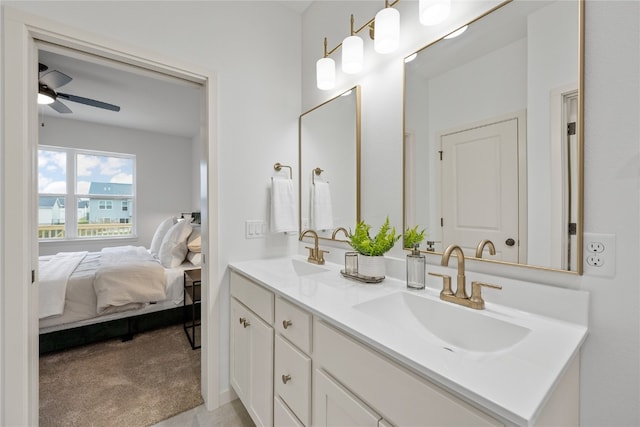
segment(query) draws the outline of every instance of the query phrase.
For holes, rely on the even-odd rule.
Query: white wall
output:
[[[72,120],[50,117],[40,119],[45,123],[40,129],[40,144],[44,145],[76,148],[136,155],[136,238],[123,240],[117,239],[92,241],[58,242],[44,242],[39,245],[41,255],[52,254],[62,251],[87,250],[97,251],[103,247],[127,244],[149,247],[155,228],[166,217],[192,211],[192,195],[193,183],[192,154],[193,148],[190,140],[180,137]]]
[[[220,364],[221,392],[228,390],[228,275],[225,270],[229,261],[286,254],[297,250],[297,238],[281,235],[251,240],[244,240],[244,221],[248,219],[268,219],[268,189],[274,162],[297,165],[297,119],[302,110],[300,106],[300,32],[300,16],[280,2],[268,1],[232,1],[168,2],[164,1],[122,2],[99,1],[85,2],[68,1],[14,2],[2,1],[7,5],[95,34],[159,54],[183,63],[190,64],[216,72],[218,81],[218,125],[219,159],[217,165],[210,165],[212,172],[218,171],[217,178],[219,193],[219,256],[217,260],[220,272]]]
[[[585,124],[585,232],[615,233],[617,246],[616,274],[612,279],[586,275],[575,279],[561,273],[551,274],[529,270],[518,271],[532,282],[542,281],[589,291],[591,295],[590,334],[582,352],[581,379],[581,426],[627,426],[640,424],[640,363],[640,304],[638,259],[640,255],[639,241],[640,109],[639,101],[640,13],[639,3],[628,1],[589,1],[586,5]],[[357,26],[371,18],[381,6],[379,2],[315,2],[303,15],[303,105],[305,110],[354,84],[362,85],[363,166],[363,218],[377,222],[387,212],[395,224],[401,224],[402,218],[402,104],[403,57],[488,9],[490,2],[455,2],[452,20],[433,29],[421,29],[415,23],[417,2],[399,2],[403,32],[400,52],[384,58],[374,53],[367,42],[365,72],[354,77],[347,77],[338,70],[338,87],[329,93],[315,89],[314,64],[321,55],[322,40],[326,35],[331,49],[348,34],[348,15],[355,13]],[[482,265],[495,274],[511,274],[514,270],[499,266]],[[396,171],[391,177],[377,178],[374,172],[383,166]]]

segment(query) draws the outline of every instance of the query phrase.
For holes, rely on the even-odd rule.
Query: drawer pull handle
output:
[[[293,325],[292,321],[290,320],[283,320],[283,325],[284,329],[287,329],[288,327]]]
[[[282,381],[284,384],[288,384],[286,383],[291,380],[291,376],[287,374],[288,375],[283,374],[282,377]]]

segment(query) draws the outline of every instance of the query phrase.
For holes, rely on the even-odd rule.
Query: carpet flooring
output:
[[[126,342],[115,340],[85,346],[40,357],[40,426],[71,426],[95,427],[110,426],[142,427],[151,425],[202,404],[203,400],[200,393],[200,350],[191,350],[181,324],[136,335],[133,340]]]

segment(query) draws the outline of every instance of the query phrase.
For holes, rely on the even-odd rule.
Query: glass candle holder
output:
[[[353,275],[354,276],[358,274],[358,256],[357,252],[345,252],[345,273],[349,275]]]

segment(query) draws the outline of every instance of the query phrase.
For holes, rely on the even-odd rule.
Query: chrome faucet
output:
[[[312,234],[314,241],[314,248],[306,247],[309,251],[308,262],[316,264],[321,265],[325,263],[324,257],[324,253],[328,253],[328,251],[324,251],[319,249],[319,241],[317,233],[313,229],[308,229],[301,233],[298,241],[302,241],[306,234]]]
[[[494,245],[492,241],[487,239],[485,239],[480,241],[476,249],[476,252],[475,257],[478,258],[482,258],[483,250],[486,245],[489,249],[490,255],[494,255],[496,254],[496,250]]]
[[[465,267],[464,260],[464,254],[461,248],[456,245],[450,245],[445,251],[442,256],[441,265],[448,266],[450,256],[453,252],[457,252],[458,263],[458,267],[456,287],[455,295],[451,288],[451,276],[434,273],[428,273],[431,275],[443,278],[443,288],[440,294],[440,299],[474,309],[484,309],[485,303],[481,294],[481,288],[485,287],[497,289],[502,289],[502,286],[475,281],[472,282],[472,290],[470,298],[467,296],[466,289]]]
[[[332,240],[336,240],[336,236],[338,232],[342,231],[347,239],[349,239],[349,232],[343,227],[339,227],[335,229],[332,234]]]

